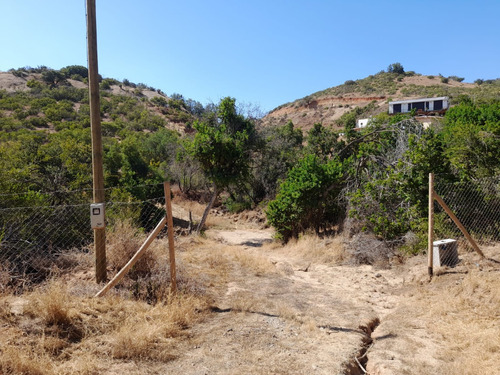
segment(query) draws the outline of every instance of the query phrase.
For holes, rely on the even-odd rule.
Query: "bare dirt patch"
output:
[[[412,84],[420,86],[426,86],[445,85],[441,81],[441,76],[434,76],[433,78],[429,78],[430,76],[421,75],[421,76],[416,75],[414,76],[408,76],[403,78],[402,82],[405,84]],[[463,87],[472,88],[476,86],[476,85],[472,83],[460,82],[450,79],[449,79],[447,84],[445,84],[446,86],[459,87]]]

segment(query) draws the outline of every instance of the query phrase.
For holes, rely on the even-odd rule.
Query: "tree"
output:
[[[371,232],[385,240],[392,240],[400,238],[409,231],[418,229],[420,221],[426,217],[428,204],[428,174],[433,172],[439,175],[441,181],[452,179],[450,164],[444,153],[443,137],[432,129],[425,130],[411,127],[406,124],[395,129],[393,137],[398,138],[396,144],[379,139],[374,144],[385,145],[383,151],[387,160],[382,164],[376,152],[372,151],[366,154],[370,157],[363,165],[365,170],[359,178],[361,182],[360,187],[348,194],[350,210],[349,215],[357,220],[360,227]],[[387,151],[390,147],[395,149],[392,153]],[[376,159],[375,163],[369,159]]]
[[[397,63],[390,64],[387,69],[388,74],[389,73],[400,74],[404,74],[405,71],[404,70],[403,66],[399,62],[395,62]]]
[[[252,188],[253,194],[252,198],[256,203],[266,198],[274,199],[279,183],[285,179],[288,171],[300,159],[302,152],[303,134],[300,128],[295,129],[291,120],[284,125],[280,126],[266,127],[260,131],[257,151],[254,157],[254,170]]]
[[[325,127],[320,123],[316,123],[313,127],[309,132],[307,138],[307,151],[316,155],[323,159],[327,159],[345,143],[337,141],[338,135],[331,130]]]
[[[343,166],[336,158],[324,163],[317,155],[308,154],[297,163],[289,172],[287,178],[280,186],[277,198],[269,203],[267,213],[268,222],[276,229],[278,238],[286,242],[292,238],[296,238],[302,232],[310,228],[314,228],[318,234],[321,227],[325,228],[336,223],[343,218],[342,211],[336,199],[341,187],[343,172]]]
[[[497,175],[500,170],[498,162],[500,158],[500,102],[496,101],[479,105],[474,105],[471,100],[462,100],[460,104],[449,109],[445,115],[444,139],[447,145],[446,152],[453,166],[463,178],[479,178]]]
[[[202,218],[197,229],[198,234],[205,223],[208,213],[219,193],[230,185],[239,182],[248,178],[250,169],[249,164],[251,147],[255,139],[255,133],[254,124],[237,113],[234,98],[226,97],[220,101],[216,112],[211,113],[202,121],[195,122],[194,127],[197,132],[194,138],[191,149],[194,157],[198,160],[205,175],[213,185],[213,192],[212,197],[206,208]]]
[[[70,78],[78,76],[81,78],[79,79],[87,78],[88,76],[88,71],[87,67],[78,65],[71,65],[63,68],[60,71],[63,75],[66,78]]]
[[[60,71],[52,70],[47,70],[42,73],[42,80],[53,87],[63,80],[64,80],[64,76]]]

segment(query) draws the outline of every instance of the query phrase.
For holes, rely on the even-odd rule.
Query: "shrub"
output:
[[[65,67],[60,70],[60,73],[66,78],[73,78],[71,79],[81,80],[88,77],[88,71],[87,67],[79,65],[71,65]]]
[[[405,72],[403,67],[399,62],[395,62],[397,63],[390,64],[387,69],[388,74],[389,73],[400,74],[404,74]]]
[[[154,96],[150,101],[154,104],[158,106],[165,107],[167,107],[168,103],[166,98],[159,96]]]
[[[339,183],[342,177],[342,166],[335,158],[324,164],[316,155],[309,154],[299,161],[297,165],[290,170],[286,179],[280,186],[277,198],[269,203],[267,214],[268,221],[276,230],[278,238],[286,242],[292,238],[297,238],[300,233],[310,228],[314,228],[318,233],[321,227],[326,228],[339,220],[341,211],[336,200],[339,190]]]

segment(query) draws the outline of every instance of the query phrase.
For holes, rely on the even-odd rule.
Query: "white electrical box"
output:
[[[447,266],[454,267],[459,261],[457,247],[457,241],[453,239],[443,239],[445,240],[433,241],[433,267]]]
[[[91,225],[92,229],[100,229],[105,228],[105,204],[103,203],[95,203],[90,205],[90,207]]]

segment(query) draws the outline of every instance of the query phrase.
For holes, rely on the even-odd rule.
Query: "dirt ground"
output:
[[[483,248],[488,259],[482,260],[474,253],[461,252],[459,266],[436,270],[436,276],[429,281],[425,257],[419,256],[379,266],[352,264],[345,257],[343,238],[321,239],[310,235],[284,246],[274,241],[272,229],[262,229],[261,223],[239,217],[223,218],[211,215],[209,228],[200,240],[194,237],[180,238],[176,246],[179,257],[179,275],[186,274],[189,267],[204,267],[224,274],[199,273],[200,281],[209,291],[211,297],[206,318],[184,328],[182,334],[168,346],[167,360],[156,360],[128,359],[127,349],[131,344],[125,344],[125,354],[108,361],[98,352],[106,350],[105,342],[116,342],[116,338],[99,339],[90,355],[93,361],[103,361],[97,372],[77,372],[84,374],[214,374],[440,374],[496,374],[500,353],[500,247]],[[11,314],[21,316],[23,307],[16,305],[19,299],[14,298],[10,304]],[[79,347],[67,351],[69,360],[87,345],[82,342]],[[155,340],[163,339],[159,336],[150,340],[147,345],[161,345]],[[185,210],[175,207],[179,214],[186,216]],[[156,323],[141,322],[148,328]]]
[[[240,229],[229,230],[209,230],[206,235],[218,243],[233,247],[257,259],[268,260],[276,269],[271,272],[250,272],[240,269],[230,274],[231,282],[212,308],[213,318],[193,328],[191,338],[178,348],[179,356],[165,367],[166,373],[203,374],[230,374],[241,373],[264,374],[391,374],[482,373],[479,368],[466,372],[454,372],[449,363],[459,353],[444,354],[453,343],[446,339],[432,312],[432,299],[461,284],[480,262],[474,254],[466,254],[467,261],[452,270],[440,270],[441,274],[430,283],[426,273],[426,258],[420,257],[412,258],[405,263],[382,269],[369,265],[354,266],[325,264],[307,260],[304,256],[271,243],[273,234],[270,230]],[[493,272],[498,278],[500,269],[496,262],[485,261],[480,272]],[[310,245],[329,247],[328,242],[317,242]],[[500,357],[496,352],[487,361],[498,361]],[[467,305],[456,315],[467,314]],[[499,300],[493,300],[494,308],[500,307]],[[500,333],[498,323],[493,332]],[[440,315],[447,315],[446,306]],[[492,254],[500,253],[497,247]],[[487,317],[494,320],[499,315]],[[455,291],[458,299],[461,292]]]

